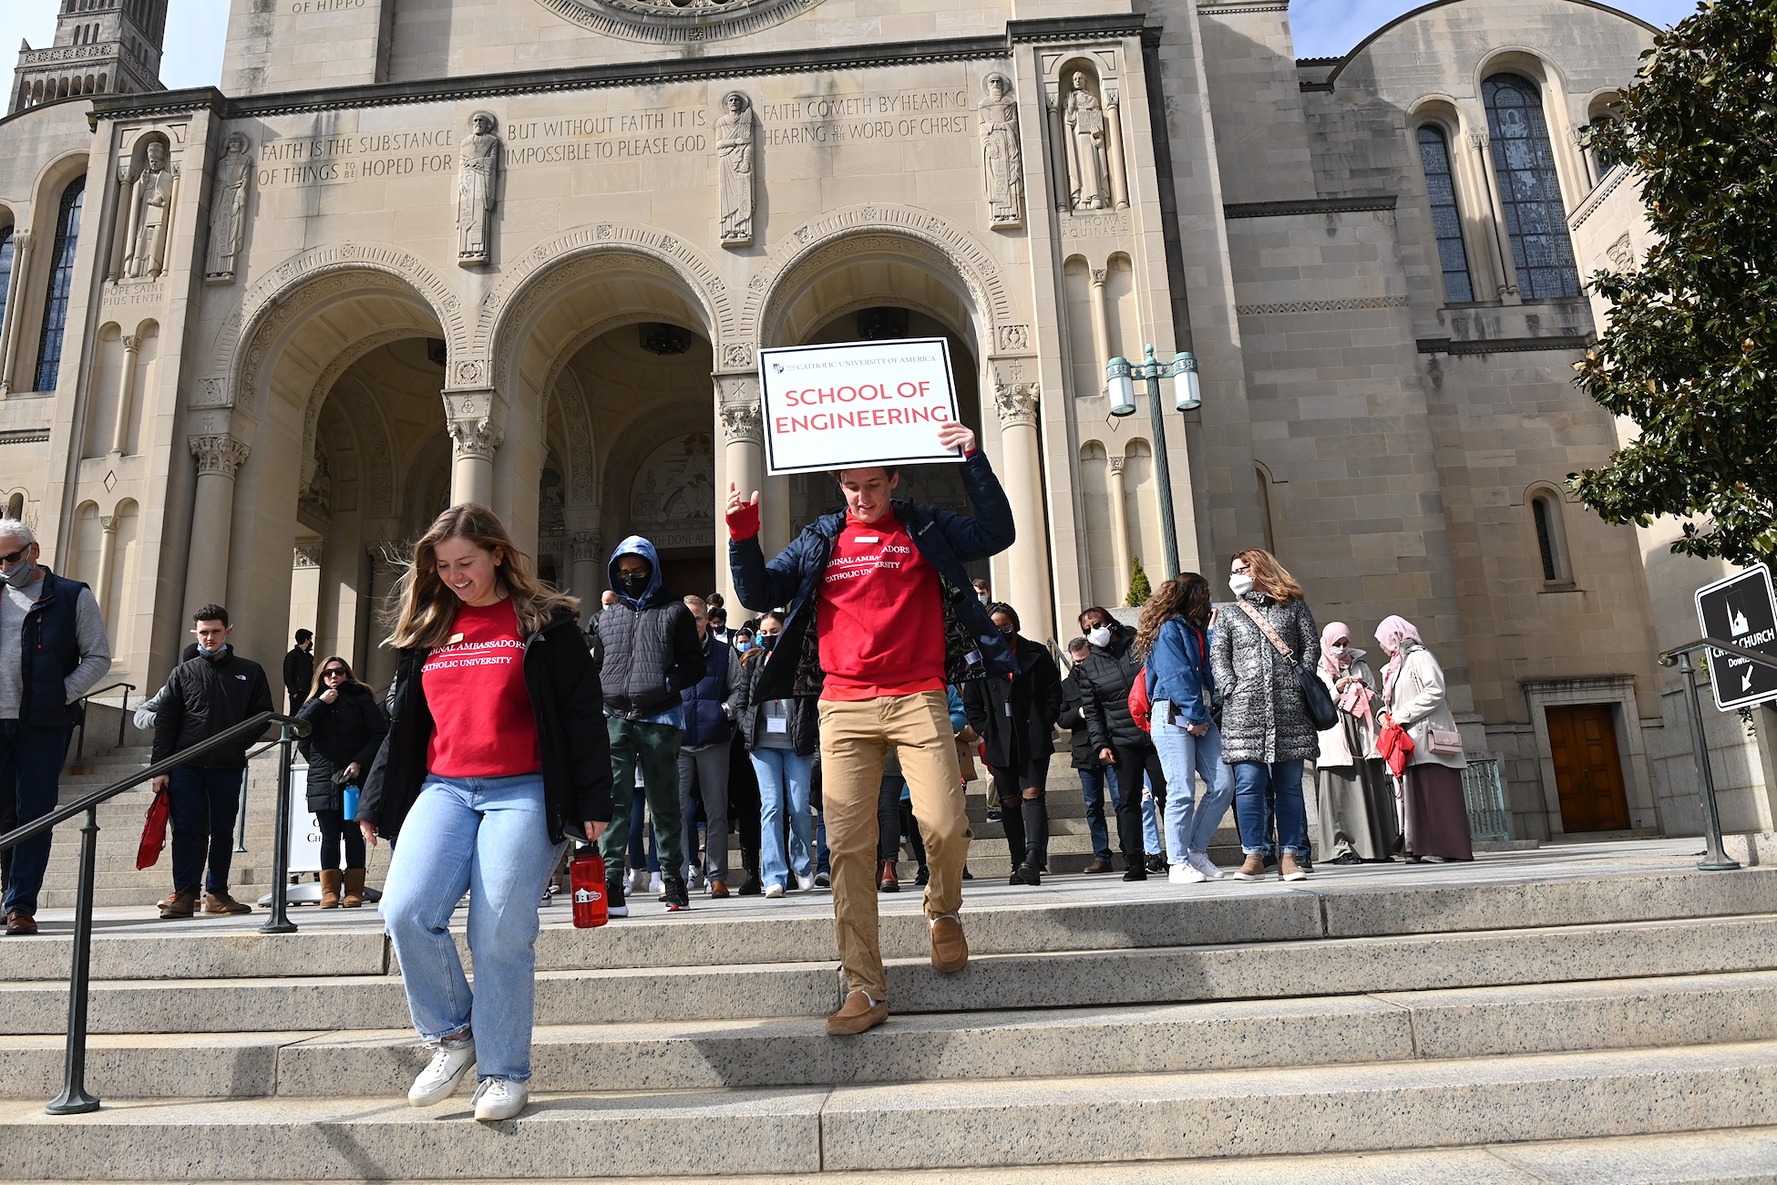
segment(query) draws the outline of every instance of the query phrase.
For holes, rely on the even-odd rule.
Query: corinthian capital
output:
[[[247,459],[250,450],[246,444],[230,434],[196,436],[189,438],[189,446],[198,463],[198,473],[203,474],[219,474],[233,480],[241,464]]]
[[[575,561],[598,560],[604,552],[602,534],[597,531],[575,531],[570,534],[569,541],[572,557]]]
[[[1039,386],[1034,381],[1025,383],[1003,384],[996,386],[995,403],[1002,426],[1023,425],[1035,425],[1037,421],[1037,407],[1039,400]]]
[[[505,401],[496,391],[485,389],[470,391],[446,391],[444,395],[448,431],[452,439],[456,456],[471,456],[491,460],[504,438]]]
[[[761,410],[757,403],[725,404],[718,409],[725,442],[740,442],[763,443],[762,421]]]

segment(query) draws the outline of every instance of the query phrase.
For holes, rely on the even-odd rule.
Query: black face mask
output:
[[[773,649],[777,641],[778,635],[772,634],[761,634],[756,636],[756,644],[764,650],[769,651]]]
[[[639,598],[645,591],[648,585],[650,577],[648,573],[620,573],[618,580],[620,591],[633,598]]]

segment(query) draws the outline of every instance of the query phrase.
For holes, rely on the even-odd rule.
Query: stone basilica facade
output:
[[[1562,494],[1565,475],[1608,455],[1618,427],[1572,388],[1570,366],[1596,323],[1579,278],[1610,258],[1634,259],[1633,187],[1576,145],[1575,129],[1604,114],[1652,36],[1644,24],[1587,0],[1445,0],[1394,21],[1340,60],[1295,60],[1284,2],[1265,0],[419,0],[233,0],[221,90],[155,89],[166,0],[65,0],[56,46],[23,55],[0,139],[0,508],[35,524],[53,566],[94,585],[113,630],[118,676],[152,689],[176,658],[192,606],[226,602],[243,653],[274,662],[299,625],[379,682],[393,669],[372,616],[408,540],[452,500],[492,503],[555,581],[595,598],[612,544],[632,531],[654,538],[677,588],[727,587],[717,491],[763,488],[768,545],[836,498],[824,479],[764,475],[755,351],[763,347],[911,336],[948,338],[963,406],[1015,502],[1019,541],[980,573],[1021,610],[1029,635],[1066,640],[1081,606],[1123,602],[1133,559],[1165,576],[1160,499],[1172,499],[1182,566],[1221,582],[1232,550],[1270,546],[1302,581],[1319,620],[1346,620],[1361,638],[1395,611],[1416,622],[1445,665],[1472,755],[1499,759],[1515,836],[1696,826],[1681,708],[1655,649],[1688,638],[1683,594],[1714,569],[1662,560],[1664,539],[1602,524]],[[1110,416],[1103,367],[1148,345],[1196,356],[1204,403],[1153,433],[1140,385],[1135,416]],[[1772,828],[1770,752],[1718,721],[1731,828]],[[920,497],[961,502],[948,469],[909,472]]]

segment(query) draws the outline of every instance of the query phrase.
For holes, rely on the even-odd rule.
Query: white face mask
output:
[[[1335,657],[1344,657],[1348,652],[1349,646],[1341,644],[1335,644],[1328,647],[1328,652]]]
[[[1239,573],[1229,576],[1229,587],[1236,596],[1243,596],[1254,588],[1254,583],[1249,574]]]
[[[1108,645],[1111,638],[1111,630],[1107,627],[1101,626],[1088,631],[1086,637],[1091,644],[1102,648]]]

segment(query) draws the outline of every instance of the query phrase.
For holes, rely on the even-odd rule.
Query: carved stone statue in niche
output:
[[[125,274],[131,278],[157,278],[165,270],[166,250],[166,235],[174,201],[178,174],[177,168],[168,163],[166,145],[158,140],[150,140],[145,149],[145,164],[133,183],[125,254],[126,262]]]
[[[1068,128],[1071,205],[1076,211],[1105,209],[1109,204],[1109,165],[1107,152],[1105,115],[1097,97],[1092,91],[1086,73],[1077,71],[1073,76],[1073,87],[1066,102],[1066,123]]]
[[[205,273],[207,280],[215,282],[233,281],[237,258],[243,241],[248,193],[254,171],[251,143],[246,135],[236,131],[228,137],[224,156],[217,165],[212,203]]]
[[[545,468],[539,477],[539,532],[546,534],[559,533],[566,529],[563,482],[561,474],[555,468]]]
[[[501,143],[495,132],[498,120],[488,111],[476,111],[470,118],[471,134],[464,139],[457,187],[459,243],[459,266],[471,266],[488,263],[492,212],[496,209]]]
[[[753,114],[749,100],[739,91],[726,94],[722,101],[724,112],[715,123],[719,173],[720,242],[729,245],[750,245],[753,237],[755,136]]]
[[[1017,120],[1017,104],[1011,97],[1010,81],[1004,74],[992,73],[983,81],[984,99],[978,104],[980,136],[983,162],[985,191],[990,211],[990,224],[995,227],[1017,226],[1021,223],[1022,169]]]

